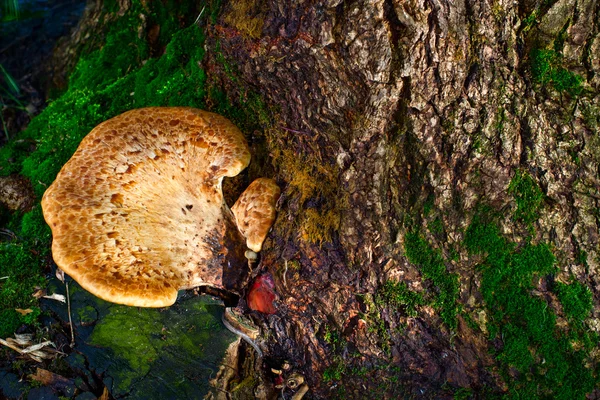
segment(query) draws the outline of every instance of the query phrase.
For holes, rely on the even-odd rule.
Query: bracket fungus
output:
[[[263,242],[275,218],[275,205],[280,190],[272,180],[262,178],[251,184],[231,210],[226,205],[222,191],[222,178],[235,176],[249,164],[250,156],[248,145],[240,130],[224,117],[198,109],[174,107],[157,107],[132,110],[101,123],[86,136],[71,159],[66,163],[42,198],[43,214],[53,233],[52,253],[56,264],[87,290],[105,300],[126,305],[148,307],[162,307],[172,305],[176,300],[178,290],[206,285],[238,294],[249,277],[249,264],[245,256],[248,247],[253,251],[260,251]]]

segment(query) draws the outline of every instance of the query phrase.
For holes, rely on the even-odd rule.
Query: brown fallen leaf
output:
[[[16,311],[22,315],[26,315],[33,312],[33,310],[31,309],[24,309],[16,308],[15,311]]]
[[[44,289],[38,289],[32,296],[37,299],[38,299],[46,295],[46,290]]]
[[[105,385],[102,395],[97,399],[100,400],[108,400],[110,399],[109,394],[108,388]]]
[[[57,374],[41,368],[37,368],[35,374],[28,375],[31,379],[41,383],[45,386],[51,386],[57,389],[61,389],[73,385],[73,380],[69,379]]]

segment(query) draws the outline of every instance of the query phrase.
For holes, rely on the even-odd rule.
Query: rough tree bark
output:
[[[592,289],[594,310],[585,323],[589,330],[600,332],[599,215],[600,119],[600,3],[594,0],[523,1],[397,1],[393,0],[339,1],[225,0],[205,28],[207,34],[205,68],[212,82],[226,88],[230,99],[241,99],[250,92],[259,94],[270,114],[265,132],[256,132],[251,143],[254,156],[265,161],[263,169],[275,176],[283,190],[278,218],[263,251],[260,270],[274,276],[279,297],[277,315],[253,317],[263,330],[264,344],[269,350],[264,368],[268,380],[270,368],[280,368],[286,360],[306,377],[313,398],[330,398],[343,386],[347,398],[412,396],[419,398],[444,398],[462,387],[477,393],[505,393],[508,385],[490,351],[502,347],[502,339],[490,340],[486,330],[486,307],[481,292],[480,257],[470,255],[463,245],[467,228],[482,204],[500,211],[500,232],[516,243],[551,243],[560,270],[550,278],[537,279],[534,293],[562,315],[556,297],[547,288],[547,281],[574,279]],[[444,261],[445,273],[459,275],[455,323],[445,323],[438,306],[419,303],[414,314],[375,303],[387,282],[405,282],[410,290],[427,295],[441,291],[423,269],[407,257],[406,236],[416,232]],[[517,206],[510,182],[520,175],[531,177],[544,193],[538,216],[529,220],[510,217]],[[561,81],[551,72],[560,71],[571,83]]]
[[[315,1],[250,0],[242,2],[224,1],[218,19],[207,28],[209,56],[207,63],[214,75],[227,75],[218,59],[222,54],[238,73],[245,87],[260,94],[276,115],[276,123],[266,135],[266,144],[283,191],[281,210],[262,261],[262,268],[274,275],[281,299],[278,315],[262,319],[268,332],[273,365],[288,357],[298,363],[308,377],[314,398],[333,396],[337,387],[322,376],[335,362],[336,346],[324,337],[334,330],[345,340],[341,356],[347,364],[353,357],[368,367],[391,363],[401,372],[375,374],[366,379],[350,376],[341,382],[350,397],[364,395],[395,374],[408,393],[421,398],[441,395],[444,384],[481,391],[486,385],[499,393],[507,389],[488,352],[493,345],[481,330],[471,328],[460,313],[456,329],[447,329],[434,309],[423,307],[416,318],[380,314],[389,333],[403,321],[404,332],[390,334],[391,352],[386,354],[367,317],[374,309],[365,299],[378,292],[387,280],[403,281],[416,291],[431,291],[418,266],[408,262],[403,244],[407,232],[421,229],[426,240],[445,255],[447,272],[460,274],[460,302],[468,315],[486,315],[475,260],[462,249],[453,262],[448,255],[460,245],[479,203],[509,212],[515,204],[508,188],[517,171],[527,171],[541,187],[545,196],[540,218],[534,224],[534,242],[545,241],[553,244],[560,269],[557,279],[571,275],[591,288],[596,306],[599,300],[598,247],[598,116],[600,73],[599,3],[593,0],[544,2],[520,1]],[[560,53],[564,69],[582,76],[584,95],[560,91],[531,68],[534,49],[553,49]],[[522,241],[530,234],[510,218],[503,218],[502,232]],[[427,231],[427,225],[434,219],[422,210],[428,199],[433,199],[434,217],[440,218],[444,228],[440,236]],[[597,331],[599,327],[597,308],[588,323]],[[229,85],[231,98],[238,96],[239,85]],[[579,253],[588,255],[585,263],[576,262]]]

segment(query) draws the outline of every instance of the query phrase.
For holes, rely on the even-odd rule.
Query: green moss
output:
[[[555,283],[553,290],[557,295],[563,307],[563,310],[566,316],[574,323],[581,324],[591,313],[593,306],[592,294],[589,288],[577,281],[570,284],[566,284],[559,282]]]
[[[557,91],[568,93],[573,96],[581,94],[583,90],[582,84],[584,80],[581,76],[570,71],[562,66],[562,55],[554,50],[534,48],[530,54],[530,61],[531,73],[534,81],[543,85],[552,85]]]
[[[423,213],[424,217],[425,217],[429,216],[434,206],[435,196],[433,195],[429,195],[423,204]]]
[[[472,398],[473,394],[473,390],[468,388],[464,388],[462,387],[460,388],[454,392],[453,397],[454,400],[466,400]]]
[[[204,37],[202,31],[188,20],[195,19],[198,5],[192,2],[166,1],[145,4],[135,0],[123,16],[104,14],[101,18],[112,18],[102,35],[103,45],[81,57],[70,77],[68,89],[46,107],[42,113],[32,120],[27,129],[0,149],[0,175],[19,173],[29,179],[39,200],[62,167],[74,153],[82,138],[101,122],[132,108],[157,105],[180,105],[202,107],[206,105],[205,74],[200,66],[204,53]],[[8,308],[26,308],[35,302],[31,296],[34,286],[44,284],[40,267],[49,254],[51,234],[42,216],[41,208],[38,204],[32,211],[23,215],[2,212],[2,220],[21,241],[10,243],[0,243],[0,277],[10,276],[0,282],[0,306]],[[146,36],[138,35],[142,17],[149,26],[160,25],[159,44],[165,43],[164,54],[152,59]],[[119,8],[117,2],[106,2],[104,12],[109,13]]]
[[[346,370],[344,362],[340,356],[335,356],[334,360],[330,366],[324,370],[323,375],[323,383],[329,383],[335,381],[341,381],[342,377]]]
[[[45,245],[50,242],[51,236],[51,231],[49,227],[44,221],[41,205],[37,204],[32,210],[24,215],[21,222],[21,236],[25,238],[29,238],[30,241],[40,253],[38,255],[43,256],[47,255],[49,249],[43,245]]]
[[[409,316],[413,317],[417,316],[417,307],[426,303],[423,297],[420,293],[412,291],[408,288],[405,282],[397,282],[389,280],[379,289],[374,302],[380,306],[388,306],[401,309]]]
[[[0,338],[12,337],[14,332],[18,329],[22,322],[19,313],[13,309],[2,309],[0,312]]]
[[[531,224],[539,218],[539,211],[541,208],[544,198],[543,192],[533,178],[526,172],[518,170],[515,174],[510,183],[508,188],[508,192],[513,195],[516,203],[516,209],[514,215],[516,220],[522,221],[526,224]]]
[[[440,217],[437,217],[427,225],[428,230],[433,234],[437,234],[438,235],[443,233],[444,232],[444,228],[443,223]]]
[[[488,330],[491,338],[503,343],[495,352],[512,397],[532,398],[582,399],[594,387],[596,380],[591,371],[585,367],[587,352],[573,348],[573,339],[577,337],[584,341],[591,342],[595,339],[579,329],[568,332],[558,330],[555,315],[544,298],[533,295],[535,278],[550,275],[556,272],[555,259],[548,245],[544,243],[534,244],[526,242],[519,246],[503,237],[490,215],[479,213],[474,218],[466,233],[464,244],[470,254],[483,257],[479,267],[481,274],[481,291],[488,313]],[[575,313],[583,312],[585,307],[572,306]],[[572,298],[574,304],[582,304]]]
[[[424,279],[430,280],[435,288],[433,305],[440,313],[440,318],[453,332],[457,326],[457,314],[459,310],[458,298],[459,292],[459,283],[457,274],[449,273],[446,269],[442,255],[438,250],[434,250],[418,233],[410,232],[405,235],[405,251],[409,261],[419,267]]]
[[[4,337],[13,333],[15,328],[24,323],[30,323],[40,314],[39,309],[35,306],[36,300],[32,296],[35,288],[44,285],[40,267],[40,262],[27,243],[9,242],[0,244],[0,279],[0,310],[4,310],[0,318],[3,322],[0,326],[0,330]],[[12,312],[17,308],[25,309],[32,308],[36,312],[26,315],[16,315]]]
[[[204,107],[206,74],[197,63],[204,57],[203,34],[195,25],[189,28],[184,29],[174,34],[171,43],[167,46],[165,54],[160,59],[150,59],[139,72],[135,74],[133,95],[135,104],[143,104],[147,106],[179,106]]]

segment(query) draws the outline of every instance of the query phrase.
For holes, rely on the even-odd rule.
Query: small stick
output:
[[[72,322],[70,301],[69,290],[68,282],[65,281],[66,289],[68,313],[69,323],[71,331],[71,348],[73,348],[75,343],[73,326]]]
[[[8,279],[9,277],[10,276],[6,276],[4,277],[0,277],[0,280]]]
[[[284,260],[285,269],[283,275],[284,286],[287,288],[286,276],[288,268],[288,264],[287,260]]]
[[[2,339],[0,339],[0,344],[2,344],[12,349],[20,354],[23,354],[22,350],[6,341]]]
[[[297,392],[293,395],[292,400],[298,400],[302,399],[309,389],[309,387],[306,383],[301,386],[300,387]]]
[[[308,135],[310,134],[307,132],[292,129],[282,126],[280,126],[280,128],[286,131],[299,134]]]

